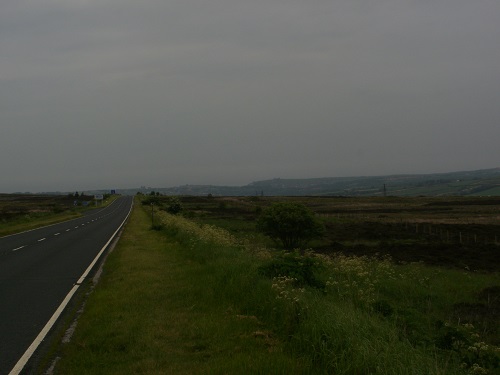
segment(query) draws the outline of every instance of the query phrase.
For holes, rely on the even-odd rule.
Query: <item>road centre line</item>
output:
[[[4,236],[0,236],[0,238],[11,237],[19,235],[25,233],[34,231],[45,228],[61,224],[62,223],[68,222],[80,219],[81,218],[76,218],[57,223],[51,224],[44,226],[32,229],[27,230],[20,232]],[[114,204],[114,202],[110,205],[100,210],[101,211],[105,210],[110,207]]]
[[[85,271],[80,278],[74,285],[60,305],[32,343],[18,361],[14,367],[9,373],[9,375],[19,375],[30,358],[53,326],[68,304],[72,297],[83,282],[94,266],[122,228],[129,217],[133,207],[133,201],[125,218],[116,230],[111,236],[108,241],[101,249],[92,262]]]
[[[10,250],[13,251],[17,251],[22,249],[26,247],[26,245],[22,245],[24,246],[15,247],[17,248]],[[44,237],[39,239],[38,238],[37,242],[41,242],[46,240],[47,238],[48,237]],[[60,236],[61,234],[61,232],[56,232],[58,233],[54,233],[54,236]],[[66,229],[66,233],[67,232],[71,231],[71,228]],[[79,227],[78,225],[74,228],[76,229]],[[86,224],[82,223],[81,226],[83,226]],[[88,221],[87,224],[90,224],[90,221]],[[95,219],[96,221],[98,220],[96,219]],[[92,221],[94,221],[93,219]]]

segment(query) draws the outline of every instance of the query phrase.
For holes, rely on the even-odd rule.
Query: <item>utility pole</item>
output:
[[[151,203],[151,215],[152,225],[152,229],[154,226],[154,203]]]

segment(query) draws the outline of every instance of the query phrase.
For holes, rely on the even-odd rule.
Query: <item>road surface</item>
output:
[[[20,359],[46,325],[71,290],[83,281],[81,277],[126,219],[131,209],[133,197],[121,197],[107,207],[90,211],[83,217],[39,229],[0,238],[0,374],[8,374]]]

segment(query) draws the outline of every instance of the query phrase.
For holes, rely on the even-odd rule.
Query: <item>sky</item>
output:
[[[300,178],[448,172],[500,167],[500,2],[496,0],[203,0],[1,0],[0,11],[0,192],[83,191],[93,189],[117,189],[143,186],[168,187],[187,184],[240,185],[269,178]]]

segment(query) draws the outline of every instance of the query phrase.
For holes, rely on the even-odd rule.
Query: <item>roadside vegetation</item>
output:
[[[328,200],[299,198],[182,198],[138,196],[144,205],[137,204],[120,242],[107,261],[102,281],[91,295],[72,341],[62,347],[56,374],[88,374],[156,373],[205,374],[495,374],[500,374],[500,278],[496,262],[499,249],[496,237],[498,202],[449,200],[400,199]],[[323,236],[309,241],[309,249],[292,250],[276,247],[276,242],[257,230],[256,221],[275,202],[288,200],[307,205],[323,223],[326,229]],[[169,206],[176,204],[175,214],[169,213]],[[497,257],[488,258],[494,249]]]
[[[253,255],[244,251],[227,232],[213,227],[201,228],[196,224],[179,216],[156,212],[154,220],[164,226],[163,230],[152,230],[149,206],[136,205],[119,243],[106,262],[102,279],[88,300],[83,314],[79,320],[75,334],[70,343],[63,345],[55,370],[55,374],[209,374],[294,373],[306,372],[307,361],[294,357],[284,349],[284,345],[265,323],[255,315],[245,313],[243,305],[255,303],[245,295],[248,291],[260,297],[266,309],[275,300],[268,280],[258,275]],[[255,271],[250,273],[248,267]]]
[[[57,223],[79,217],[85,211],[89,209],[95,208],[93,197],[76,192],[68,195],[45,195],[23,194],[0,194],[0,237]],[[117,196],[113,196],[105,195],[104,205],[111,203]]]

